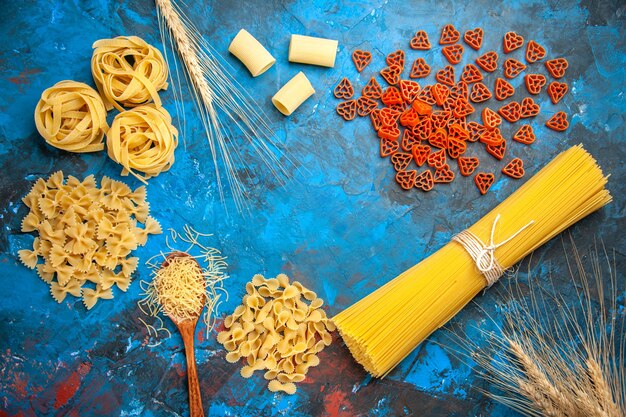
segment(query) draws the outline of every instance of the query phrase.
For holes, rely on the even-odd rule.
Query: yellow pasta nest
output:
[[[246,294],[241,305],[236,308],[232,315],[225,317],[224,324],[227,330],[219,333],[217,339],[228,352],[226,360],[233,363],[244,357],[247,363],[241,370],[241,375],[248,379],[256,370],[266,370],[264,377],[269,380],[268,389],[293,394],[296,390],[295,383],[303,381],[309,368],[319,364],[318,353],[331,343],[332,339],[331,333],[336,327],[321,308],[323,300],[295,280],[292,284],[284,273],[275,278],[267,279],[257,274],[246,286]]]
[[[168,170],[174,162],[174,151],[178,144],[178,132],[171,122],[171,116],[163,107],[157,108],[152,105],[145,105],[118,114],[114,119],[107,135],[107,151],[110,158],[123,166],[122,175],[132,174],[146,184],[147,179]],[[145,174],[144,177],[133,171],[139,171]]]
[[[103,176],[99,189],[92,174],[81,181],[70,175],[65,182],[63,172],[57,171],[46,180],[39,178],[23,201],[30,210],[22,222],[21,232],[36,232],[32,248],[18,251],[19,258],[24,265],[37,271],[40,278],[49,285],[53,298],[60,303],[70,294],[82,298],[87,309],[91,309],[99,299],[113,299],[112,286],[116,286],[123,291],[127,290],[139,259],[129,255],[139,246],[145,245],[148,235],[162,233],[158,222],[149,216],[149,209],[144,185],[133,191],[123,183]]]
[[[86,84],[67,80],[58,83],[43,92],[34,112],[35,124],[40,135],[52,146],[66,151],[80,153],[100,151],[104,148],[102,139],[108,128],[106,120],[106,111],[105,106],[101,98],[95,90]]]
[[[113,39],[104,39],[96,41],[93,45],[94,49],[91,62],[92,74],[97,86],[98,90],[104,99],[108,109],[114,107],[123,112],[123,107],[133,107],[151,102],[160,107],[161,103],[157,91],[167,88],[168,69],[162,54],[155,48],[136,36],[121,36]]]

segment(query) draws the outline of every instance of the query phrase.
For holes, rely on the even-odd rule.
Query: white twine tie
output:
[[[489,245],[485,245],[477,236],[468,230],[465,230],[454,236],[452,240],[458,242],[464,247],[475,263],[478,269],[487,281],[487,287],[491,286],[504,274],[505,270],[499,263],[495,257],[495,250],[504,245],[516,237],[535,222],[532,220],[506,239],[496,244],[494,241],[495,230],[501,214],[497,214],[492,226]]]

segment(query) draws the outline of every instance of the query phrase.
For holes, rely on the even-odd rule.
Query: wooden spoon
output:
[[[206,300],[203,295],[202,305],[194,318],[179,321],[175,318],[170,316],[170,318],[177,327],[183,339],[185,350],[187,367],[188,385],[188,390],[190,409],[190,417],[204,417],[203,407],[197,371],[194,349],[195,330],[197,323],[205,304]],[[191,257],[187,253],[181,252],[173,252],[167,256],[162,265],[161,268],[168,266],[171,259],[178,257]],[[198,263],[198,273],[201,274],[201,268]]]

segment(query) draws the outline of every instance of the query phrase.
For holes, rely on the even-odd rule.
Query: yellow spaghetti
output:
[[[564,151],[492,211],[458,237],[475,236],[476,247],[453,240],[429,257],[337,315],[333,320],[355,359],[374,377],[384,377],[427,337],[461,310],[470,300],[491,283],[487,276],[494,271],[501,272],[515,264],[535,249],[574,223],[610,202],[612,198],[606,188],[607,179],[592,156],[579,145]]]

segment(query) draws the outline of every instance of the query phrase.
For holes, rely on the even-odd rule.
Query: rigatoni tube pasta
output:
[[[244,29],[241,29],[232,41],[228,49],[230,53],[236,56],[247,68],[253,77],[257,77],[265,72],[275,63],[275,59],[260,42]]]
[[[473,260],[465,246],[457,241],[453,240],[426,259],[337,315],[333,320],[354,357],[375,377],[384,377],[422,341],[456,314],[473,298],[490,283],[479,269],[482,262]],[[488,214],[466,230],[482,242],[481,257],[500,265],[504,269],[509,268],[531,252],[574,223],[611,201],[611,197],[606,187],[607,179],[592,156],[579,145],[562,153]]]
[[[281,113],[287,116],[291,114],[305,101],[316,92],[303,72],[299,72],[278,91],[272,98],[272,102]]]
[[[334,67],[338,44],[337,40],[299,35],[292,35],[289,48],[289,61],[294,62],[329,67]]]

